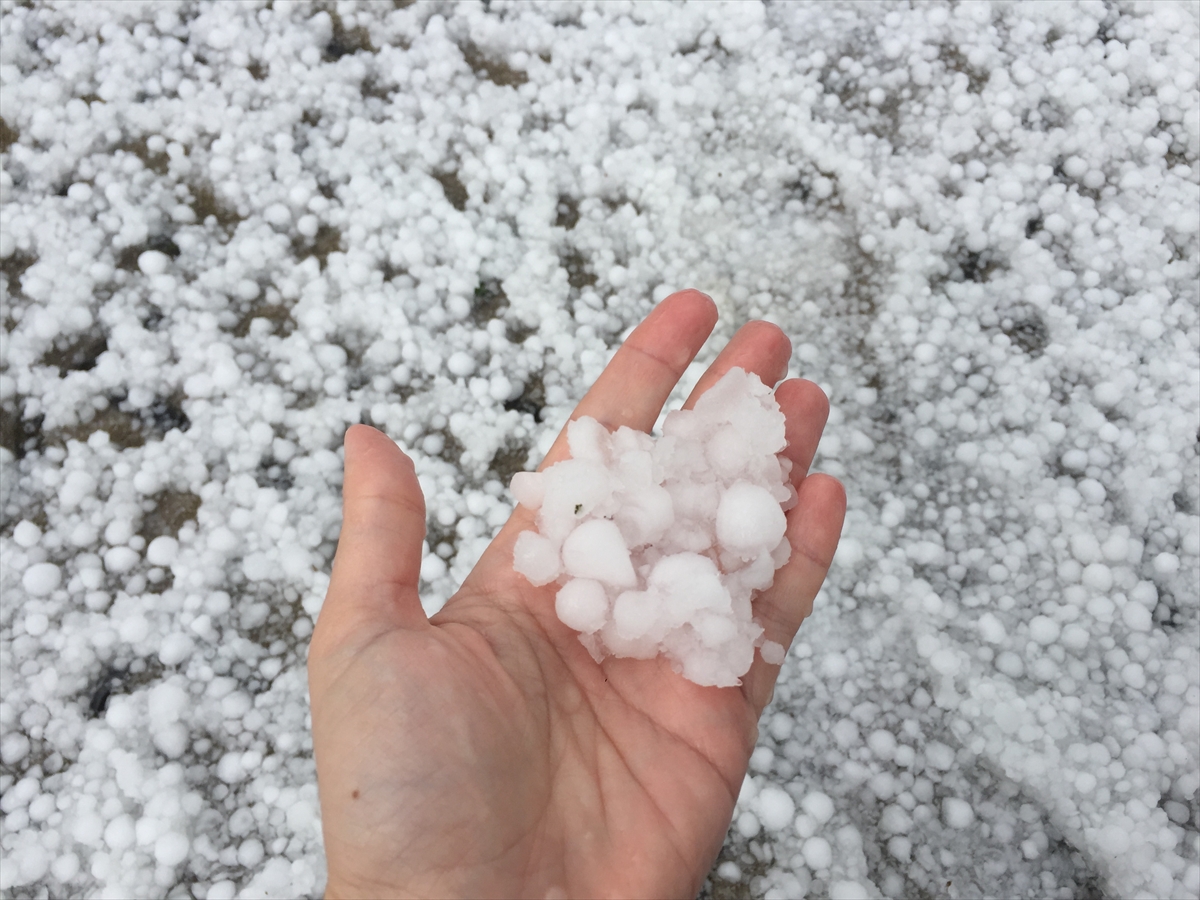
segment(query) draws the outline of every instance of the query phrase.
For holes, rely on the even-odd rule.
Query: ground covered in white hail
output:
[[[372,421],[412,452],[429,503],[429,551],[422,569],[431,610],[445,599],[511,509],[503,484],[536,461],[626,331],[671,289],[696,285],[715,296],[723,321],[684,388],[743,320],[765,315],[794,338],[793,371],[823,384],[834,406],[817,466],[846,480],[851,505],[836,567],[787,660],[708,896],[1195,897],[1200,891],[1200,460],[1200,162],[1199,39],[1194,3],[587,4],[286,2],[17,4],[0,2],[0,278],[2,289],[0,568],[0,890],[4,897],[317,896],[324,874],[305,700],[304,656],[339,527],[340,438],[349,423]]]

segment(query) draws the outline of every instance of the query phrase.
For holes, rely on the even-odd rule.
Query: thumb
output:
[[[412,461],[383,433],[365,425],[351,426],[344,439],[343,522],[327,594],[313,641],[328,646],[370,638],[387,629],[418,627],[427,622],[419,600],[418,584],[425,527],[425,505]]]

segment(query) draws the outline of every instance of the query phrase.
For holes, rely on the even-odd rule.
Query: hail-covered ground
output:
[[[305,653],[339,531],[342,432],[361,420],[386,430],[414,457],[430,510],[423,588],[431,612],[449,595],[510,511],[509,477],[534,465],[627,330],[670,290],[694,285],[715,297],[723,319],[683,388],[742,322],[766,316],[793,338],[792,370],[825,386],[833,408],[816,466],[846,481],[850,511],[834,571],[787,659],[708,896],[1195,897],[1200,893],[1200,249],[1200,35],[1195,4],[499,3],[91,3],[0,4],[0,274],[4,292],[0,523],[0,889],[5,897],[316,897],[324,877],[305,688]]]

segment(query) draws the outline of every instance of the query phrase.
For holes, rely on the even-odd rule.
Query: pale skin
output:
[[[425,617],[417,593],[426,508],[411,461],[384,434],[360,424],[345,437],[344,521],[327,596],[312,638],[309,665],[313,734],[328,870],[327,897],[695,897],[722,844],[756,738],[759,716],[771,697],[779,669],[758,657],[738,688],[700,687],[682,678],[663,660],[606,659],[598,665],[554,612],[555,584],[536,588],[512,570],[512,545],[520,532],[534,527],[534,514],[519,505],[459,590],[433,618]],[[753,607],[769,639],[788,647],[811,607],[835,552],[845,510],[845,491],[837,479],[808,472],[828,411],[828,400],[815,383],[794,379],[779,383],[775,394],[787,420],[788,449],[799,503],[786,516],[793,554]],[[718,314],[712,300],[694,290],[667,297],[629,337],[572,415],[591,415],[607,426],[650,430],[674,385],[713,329]],[[730,367],[741,366],[773,385],[785,376],[791,349],[787,337],[774,325],[753,321],[740,329],[699,381],[688,406]],[[564,431],[542,462],[542,469],[569,456]]]

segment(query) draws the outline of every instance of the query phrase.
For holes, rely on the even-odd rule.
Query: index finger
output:
[[[628,337],[571,415],[571,421],[586,415],[594,418],[610,431],[626,426],[649,433],[675,385],[702,346],[716,324],[718,310],[710,297],[696,290],[686,290],[667,296]],[[544,469],[570,456],[564,427],[538,469]]]

